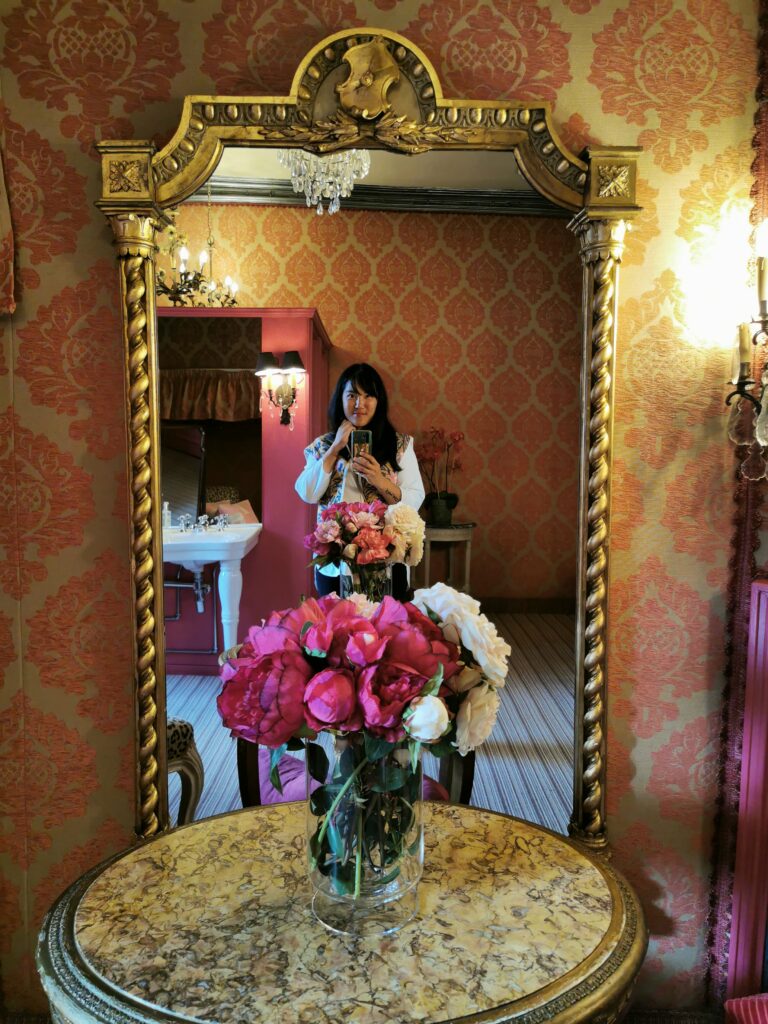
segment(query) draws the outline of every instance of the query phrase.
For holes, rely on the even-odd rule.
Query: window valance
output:
[[[181,420],[219,420],[231,422],[259,418],[259,380],[251,370],[196,369],[163,369],[159,375],[160,397],[160,414],[162,419]]]

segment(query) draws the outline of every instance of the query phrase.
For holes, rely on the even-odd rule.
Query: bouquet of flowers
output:
[[[394,562],[415,566],[422,560],[425,524],[416,510],[401,502],[388,506],[380,501],[351,503],[341,502],[330,505],[322,511],[315,530],[304,538],[304,544],[313,554],[313,566],[322,566],[330,563],[347,566],[357,586],[373,598],[379,599],[384,596],[383,583],[377,571]]]
[[[428,437],[418,446],[416,454],[421,468],[426,478],[430,494],[439,497],[450,493],[450,475],[452,471],[460,471],[462,467],[459,457],[464,441],[464,433],[459,431],[448,433],[441,428],[433,428],[428,431]]]
[[[278,764],[285,751],[305,746],[308,773],[313,781],[309,808],[317,820],[309,841],[310,867],[316,889],[328,884],[332,893],[358,900],[374,886],[391,885],[408,874],[408,858],[416,850],[421,779],[419,751],[424,745],[437,756],[473,750],[488,737],[496,718],[510,650],[472,598],[442,584],[418,591],[410,604],[387,597],[375,604],[359,593],[346,600],[334,595],[305,601],[298,607],[272,613],[260,626],[251,627],[246,640],[225,666],[218,710],[233,735],[271,748],[271,781],[280,790]],[[335,753],[331,763],[317,736],[331,733]]]

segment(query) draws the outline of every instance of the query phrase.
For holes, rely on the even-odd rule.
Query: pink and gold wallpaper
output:
[[[320,217],[307,208],[224,205],[211,209],[217,276],[231,275],[240,284],[239,301],[242,306],[316,306],[331,339],[330,384],[350,362],[369,361],[378,368],[387,383],[394,425],[421,440],[432,425],[465,433],[461,470],[451,477],[451,487],[461,498],[453,519],[478,523],[472,543],[472,591],[478,598],[575,600],[579,406],[581,272],[577,242],[562,219],[477,215],[344,211],[344,216]],[[176,226],[194,244],[207,238],[207,210],[203,204],[188,204],[180,210]]]
[[[132,695],[124,401],[110,234],[93,203],[99,192],[99,165],[92,142],[105,137],[167,139],[177,122],[185,93],[285,93],[300,57],[326,34],[354,25],[379,25],[402,33],[421,46],[438,69],[446,95],[550,99],[562,135],[576,151],[587,141],[644,146],[639,182],[645,210],[632,233],[621,281],[609,642],[609,826],[617,863],[637,886],[646,908],[652,940],[637,995],[640,1006],[697,1007],[705,1002],[706,918],[716,781],[714,767],[722,692],[724,591],[728,550],[731,463],[722,406],[731,337],[693,338],[685,279],[705,230],[726,206],[749,200],[757,9],[744,0],[335,0],[5,0],[0,19],[1,143],[16,250],[16,311],[0,319],[0,423],[5,561],[0,581],[0,638],[5,672],[0,697],[3,767],[0,878],[1,1012],[44,1010],[31,956],[40,919],[53,897],[82,871],[129,841],[133,823]],[[420,399],[436,384],[433,413],[452,411],[462,385],[436,373],[442,343],[431,316],[409,326],[425,355],[412,389]],[[372,356],[370,331],[340,308],[326,313],[346,351]],[[375,326],[392,313],[391,333],[377,337],[375,354],[394,368],[405,310],[379,310]],[[504,265],[501,251],[476,273],[492,282],[480,293],[467,280],[465,322]],[[525,375],[525,344],[502,372]],[[414,396],[400,390],[404,418]],[[471,339],[455,334],[456,353]],[[507,467],[513,488],[520,466]],[[494,352],[493,333],[481,340]]]

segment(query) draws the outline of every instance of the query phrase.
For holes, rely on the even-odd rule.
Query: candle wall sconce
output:
[[[294,418],[296,410],[297,391],[300,383],[306,376],[306,371],[298,351],[290,350],[283,354],[281,366],[273,353],[263,351],[259,356],[255,373],[260,378],[262,387],[259,406],[262,413],[266,393],[270,406],[281,410],[280,423],[288,426],[290,430],[294,430]]]
[[[768,359],[763,358],[758,381],[752,373],[755,354],[760,350],[765,357],[765,344],[768,340],[768,220],[759,224],[755,236],[758,306],[758,315],[750,321],[740,324],[738,350],[739,371],[731,382],[736,388],[727,395],[725,402],[731,409],[728,424],[728,434],[731,441],[738,446],[748,446],[749,452],[740,469],[747,479],[756,480],[768,477],[768,461],[765,456],[768,445],[768,404],[765,399],[768,386]]]

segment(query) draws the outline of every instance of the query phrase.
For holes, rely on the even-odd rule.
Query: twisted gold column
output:
[[[605,847],[605,732],[606,710],[605,675],[605,642],[610,496],[609,492],[612,425],[612,401],[618,271],[626,228],[625,220],[591,220],[585,211],[570,224],[579,237],[583,272],[584,342],[582,392],[582,468],[580,485],[579,574],[581,585],[577,609],[577,655],[576,762],[573,814],[569,832],[595,848]]]
[[[154,532],[158,529],[158,501],[152,497],[159,494],[159,469],[157,457],[156,418],[154,424],[151,412],[156,386],[156,347],[149,335],[155,331],[154,290],[154,236],[157,225],[152,215],[117,214],[111,218],[120,257],[124,340],[127,365],[132,551],[136,644],[137,762],[138,807],[136,828],[139,835],[149,837],[167,827],[167,788],[164,774],[159,774],[160,752],[164,745],[164,710],[158,707],[158,666],[162,665],[163,648],[162,631],[158,632],[155,614],[156,597],[162,582],[152,552]]]

